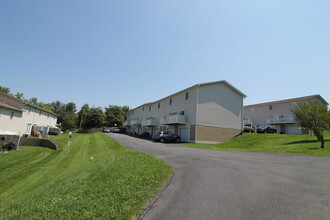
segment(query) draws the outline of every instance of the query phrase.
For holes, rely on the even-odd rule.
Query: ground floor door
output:
[[[189,127],[180,127],[179,130],[179,134],[181,137],[181,141],[188,142],[190,140],[190,136],[189,129],[190,131]]]
[[[295,125],[287,125],[287,134],[301,134],[301,130],[299,126]]]

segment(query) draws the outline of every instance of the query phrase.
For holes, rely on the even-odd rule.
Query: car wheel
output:
[[[165,139],[164,138],[160,138],[160,142],[163,143],[165,142]]]
[[[180,142],[180,138],[177,137],[175,140],[178,144]]]

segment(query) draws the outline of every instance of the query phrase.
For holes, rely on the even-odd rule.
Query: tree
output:
[[[65,112],[72,114],[76,113],[77,109],[76,108],[76,104],[72,102],[70,102],[66,104],[65,107]]]
[[[10,88],[6,87],[0,86],[0,92],[7,94],[10,94]]]
[[[16,98],[22,100],[26,100],[24,98],[24,94],[19,92],[18,91],[15,95]]]
[[[321,143],[321,148],[324,148],[324,141],[323,132],[328,129],[329,129],[329,124],[330,122],[329,117],[329,113],[326,105],[322,105],[316,102],[311,102],[309,103],[299,103],[292,111],[298,121],[298,123],[301,127],[306,128],[307,128],[313,131],[313,132],[317,138]]]
[[[63,116],[62,115],[63,119],[63,120],[61,124],[62,128],[62,130],[72,130],[76,128],[76,125],[77,115],[75,114],[65,112]]]
[[[61,124],[62,126],[62,130],[72,130],[76,128],[77,121],[76,108],[76,104],[72,102],[70,102],[66,104],[59,101],[56,101],[49,104],[50,108],[50,110],[57,114],[58,114],[58,118],[57,123]]]
[[[93,108],[92,108],[88,111],[84,125],[84,128],[99,128],[103,126],[104,126],[105,122],[105,116],[104,112],[103,112],[101,107],[95,107]]]
[[[125,121],[125,117],[126,115],[124,107],[114,105],[114,106],[109,105],[109,107],[105,108],[106,122],[107,125],[110,126],[122,126],[123,122]]]

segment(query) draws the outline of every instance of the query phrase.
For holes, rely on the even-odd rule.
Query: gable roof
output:
[[[269,102],[262,103],[249,105],[244,106],[244,108],[258,107],[267,105],[278,104],[291,102],[306,101],[316,97],[320,98],[327,106],[328,104],[328,102],[323,99],[319,94],[317,94],[315,95],[307,96],[295,98],[281,100]]]
[[[0,101],[0,107],[1,107],[17,111],[22,112],[23,112],[23,110],[16,107],[8,104],[4,102]]]
[[[27,105],[43,111],[54,115],[57,116],[59,115],[49,110],[47,110],[41,107],[37,106],[34,105],[22,100],[15,97],[11,95],[4,93],[0,92],[0,95],[2,95],[10,98],[19,102],[23,105]],[[20,111],[24,111],[20,109],[10,105],[9,106],[6,102],[5,105],[6,103],[9,107],[10,106],[19,110]],[[0,103],[4,103],[5,102],[1,102],[0,100]],[[4,105],[3,107],[5,107]]]
[[[130,110],[129,112],[133,111],[141,107],[146,106],[152,105],[169,98],[181,93],[185,92],[191,89],[203,86],[206,86],[214,84],[218,84],[222,83],[226,85],[230,88],[236,92],[244,98],[248,97],[247,96],[239,90],[225,80],[220,80],[222,81],[216,81],[205,83],[196,84],[192,86],[170,95],[156,101],[143,104]]]

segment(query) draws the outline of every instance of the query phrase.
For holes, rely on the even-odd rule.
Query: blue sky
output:
[[[164,1],[144,0],[135,1],[87,0],[59,0],[53,1],[17,0],[10,1],[0,0],[0,85],[9,87],[13,93],[23,92],[26,98],[37,97],[39,101],[48,102],[59,100],[66,103],[72,101],[80,108],[84,103],[104,107],[108,105],[127,105],[133,108],[147,102],[154,101],[198,83],[226,80],[247,95],[244,105],[310,95],[320,94],[330,103],[330,1],[278,0],[261,1],[232,0],[228,1],[216,0],[168,0]]]

